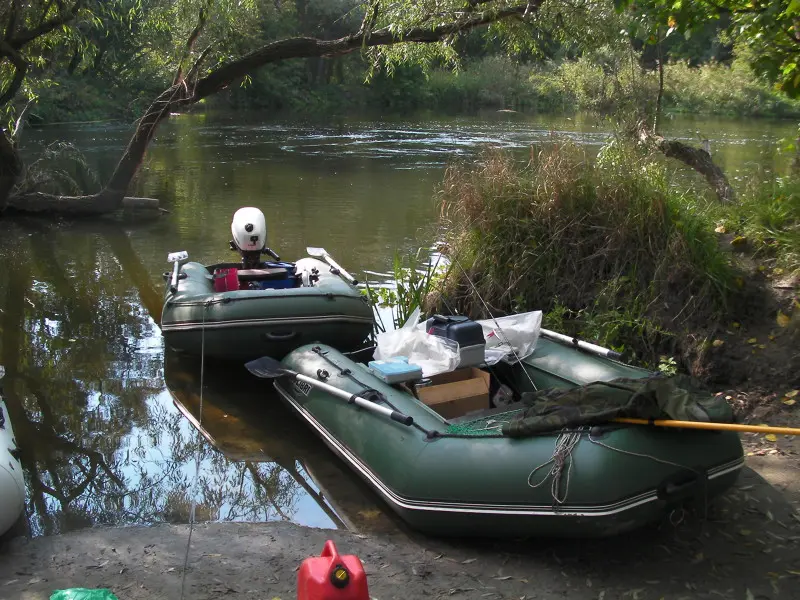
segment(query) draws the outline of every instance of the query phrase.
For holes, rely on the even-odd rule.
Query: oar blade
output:
[[[328,254],[324,248],[314,247],[306,247],[306,251],[309,256],[316,257],[323,257]]]
[[[277,360],[267,356],[262,357],[244,364],[248,371],[260,378],[276,378],[291,373]]]

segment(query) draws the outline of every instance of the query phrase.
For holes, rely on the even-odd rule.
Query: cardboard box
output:
[[[420,400],[445,418],[453,418],[461,416],[468,412],[489,408],[489,387],[490,377],[489,373],[473,367],[454,370],[450,372],[439,374],[431,377],[432,385],[418,388],[417,392]]]

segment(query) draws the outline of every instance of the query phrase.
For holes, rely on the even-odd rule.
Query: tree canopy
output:
[[[752,66],[775,83],[780,90],[791,97],[800,96],[800,4],[800,0],[630,0],[614,0],[618,10],[629,12],[632,33],[647,31],[646,35],[654,41],[652,30],[654,26],[666,28],[666,35],[679,34],[688,39],[710,23],[725,20],[727,33],[747,50]]]
[[[775,82],[786,95],[797,96],[800,84],[798,64],[800,0],[759,1],[607,0],[34,0],[28,2],[13,0],[0,9],[0,109],[7,125],[0,139],[0,211],[4,206],[33,211],[65,210],[75,213],[96,213],[119,208],[159,123],[171,113],[249,81],[258,70],[294,59],[305,59],[310,69],[318,72],[324,60],[355,53],[365,57],[367,78],[382,70],[391,75],[402,65],[459,67],[464,40],[479,34],[483,44],[510,56],[534,56],[557,47],[579,53],[608,44],[657,43],[661,54],[663,41],[682,34],[685,40],[706,31],[715,22],[746,51],[754,67]],[[63,72],[101,80],[111,95],[133,78],[138,96],[125,100],[130,104],[146,101],[135,132],[113,176],[100,193],[74,198],[54,197],[27,189],[13,195],[24,170],[15,148],[15,136],[32,101],[59,85]]]

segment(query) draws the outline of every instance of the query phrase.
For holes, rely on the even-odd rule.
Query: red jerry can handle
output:
[[[298,600],[370,600],[365,573],[361,561],[357,556],[351,555],[340,556],[333,541],[327,539],[320,557],[309,557],[304,560],[298,573]]]
[[[350,581],[350,574],[342,563],[340,557],[333,541],[327,539],[320,557],[327,557],[331,558],[329,573],[328,579],[333,586],[339,589],[346,587]]]

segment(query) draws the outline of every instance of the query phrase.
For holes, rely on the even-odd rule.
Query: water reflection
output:
[[[131,487],[130,482],[137,445],[130,443],[145,431],[157,432],[149,399],[162,388],[158,353],[151,352],[141,342],[154,336],[154,323],[144,311],[123,272],[104,247],[101,236],[68,234],[32,224],[25,229],[4,224],[0,239],[0,257],[5,267],[0,273],[0,360],[7,372],[4,389],[9,413],[19,444],[27,482],[27,514],[33,534],[50,533],[96,523],[133,522],[146,513],[156,514],[160,508],[153,503],[138,503],[131,495],[135,488],[152,484],[145,474]]]
[[[274,507],[288,520],[318,527],[344,528],[359,532],[387,531],[399,527],[395,518],[384,514],[380,500],[361,482],[297,419],[284,407],[271,385],[253,377],[243,368],[234,371],[229,367],[209,366],[204,374],[202,412],[200,408],[199,360],[180,358],[168,351],[165,361],[165,380],[178,408],[213,448],[233,464],[241,465],[249,477],[245,477],[245,486],[260,483],[263,470],[290,478],[296,495],[292,506]],[[264,501],[271,505],[276,499],[264,496]],[[253,494],[244,489],[243,498]]]
[[[200,362],[164,352],[156,320],[158,316],[157,291],[124,232],[106,226],[99,232],[90,224],[67,229],[30,223],[24,228],[3,222],[0,226],[0,258],[6,267],[0,274],[0,363],[5,366],[4,390],[10,418],[19,443],[27,488],[25,514],[31,535],[48,535],[88,526],[188,522],[193,491],[198,521],[260,521],[287,520],[315,527],[366,529],[386,525],[376,498],[339,465],[331,453],[281,405],[271,388],[241,368],[217,367],[209,360],[204,379],[202,425],[200,421]]]

